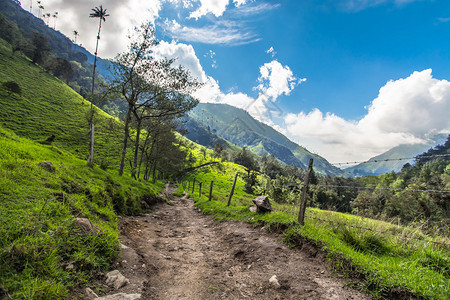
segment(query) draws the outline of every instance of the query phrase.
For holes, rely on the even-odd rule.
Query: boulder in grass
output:
[[[253,201],[257,208],[257,212],[265,213],[267,212],[271,212],[272,210],[271,203],[270,205],[269,198],[266,196],[258,196],[257,198],[253,199]]]
[[[101,234],[103,233],[101,229],[97,226],[91,223],[89,219],[85,218],[76,218],[74,222],[75,225],[82,229],[85,233],[90,234]]]

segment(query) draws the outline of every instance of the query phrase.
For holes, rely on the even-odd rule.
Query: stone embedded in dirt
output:
[[[90,288],[86,288],[85,292],[87,296],[87,299],[95,299],[99,298],[97,294],[91,289]]]
[[[47,171],[53,172],[55,171],[55,167],[53,166],[52,162],[39,162],[38,165],[43,168],[49,170]]]
[[[109,295],[98,298],[96,299],[101,300],[140,300],[141,298],[141,294],[131,294],[119,293],[117,294]]]
[[[118,270],[113,270],[115,271],[108,272],[106,275],[107,279],[106,280],[106,284],[111,287],[114,287],[115,289],[119,289],[128,284],[129,282],[129,280],[122,275]]]
[[[276,288],[280,288],[281,286],[278,280],[276,275],[273,275],[269,280],[270,284]]]
[[[271,205],[267,196],[258,196],[257,198],[253,199],[254,204],[257,206],[257,212],[261,212],[263,213],[272,211]]]
[[[76,218],[74,222],[74,224],[85,231],[86,233],[91,234],[89,233],[97,234],[101,234],[103,233],[101,229],[97,226],[91,223],[89,219],[85,218]]]

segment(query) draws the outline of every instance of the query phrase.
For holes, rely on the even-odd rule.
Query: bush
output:
[[[22,91],[20,86],[17,82],[13,81],[9,81],[2,83],[3,88],[7,90],[10,93],[20,94],[19,95],[23,92]]]

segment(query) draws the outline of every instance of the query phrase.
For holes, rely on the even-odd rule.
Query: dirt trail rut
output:
[[[202,215],[194,206],[191,199],[172,197],[172,205],[159,203],[152,208],[153,212],[143,216],[122,218],[120,222],[123,246],[122,257],[122,273],[132,282],[124,290],[142,293],[142,299],[369,299],[368,296],[344,286],[346,281],[333,277],[326,264],[317,252],[311,249],[298,250],[290,249],[280,241],[280,236],[268,234],[263,228],[254,228],[250,225],[238,222],[215,222],[211,216]],[[268,282],[273,275],[277,276],[278,284]]]

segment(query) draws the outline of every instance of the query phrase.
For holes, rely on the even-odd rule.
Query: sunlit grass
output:
[[[396,297],[398,291],[407,294],[432,299],[447,299],[450,294],[450,238],[441,236],[428,236],[415,226],[404,227],[389,223],[347,214],[325,211],[313,208],[307,208],[304,227],[297,224],[298,204],[294,205],[271,203],[274,210],[271,214],[250,213],[249,207],[256,196],[244,193],[244,183],[239,178],[230,208],[226,205],[234,174],[245,171],[240,166],[229,163],[224,163],[199,170],[184,179],[191,182],[189,194],[205,214],[213,214],[217,220],[233,219],[247,222],[257,225],[263,225],[270,230],[280,230],[284,232],[284,239],[291,246],[301,246],[304,242],[312,243],[324,250],[338,272],[363,279],[363,285],[357,284],[361,289],[369,291],[375,298],[383,297],[388,298]],[[194,177],[197,182],[203,182],[202,195],[198,195],[198,184],[192,194],[192,183]],[[214,180],[214,187],[212,201],[208,201],[210,180]]]

